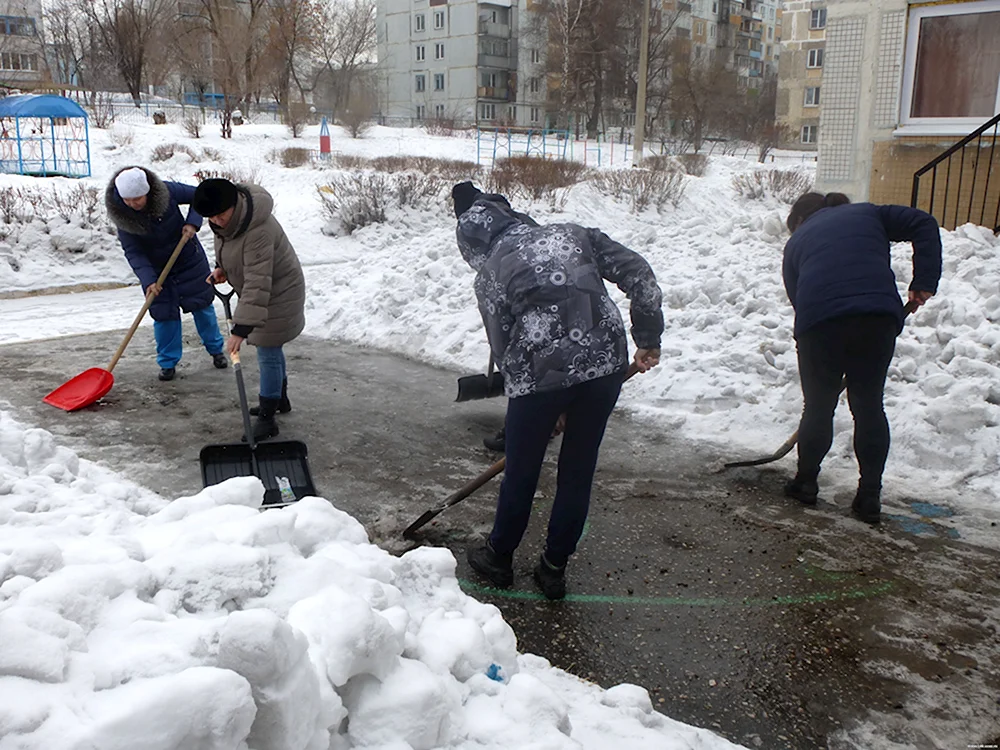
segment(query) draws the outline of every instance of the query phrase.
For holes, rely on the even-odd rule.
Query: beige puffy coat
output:
[[[246,340],[253,345],[268,347],[279,346],[296,338],[304,328],[305,283],[301,266],[293,248],[280,224],[272,215],[273,197],[259,185],[239,185],[237,202],[232,218],[224,229],[214,225],[216,264],[225,272],[239,299],[233,317],[234,324],[254,327]]]

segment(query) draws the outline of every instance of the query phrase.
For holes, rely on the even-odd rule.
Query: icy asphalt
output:
[[[555,482],[555,444],[542,477],[532,524],[516,560],[515,588],[503,593],[479,587],[463,555],[490,527],[497,486],[495,480],[426,527],[420,541],[453,549],[466,590],[499,606],[517,634],[520,650],[545,656],[557,666],[606,686],[628,681],[648,688],[657,709],[677,720],[707,727],[750,748],[957,748],[1000,741],[1000,552],[982,528],[970,535],[949,508],[887,493],[886,524],[874,530],[849,518],[850,488],[827,489],[817,509],[805,509],[781,496],[780,487],[795,465],[791,456],[767,469],[721,470],[721,461],[747,457],[680,440],[658,425],[616,412],[605,439],[586,536],[570,565],[570,599],[552,604],[538,596],[529,575],[541,546]],[[502,424],[504,400],[454,404],[457,373],[380,353],[303,337],[287,347],[293,413],[280,417],[281,438],[306,441],[318,491],[364,523],[375,542],[396,553],[409,547],[399,534],[406,525],[498,459],[480,441]],[[45,393],[87,367],[106,366],[123,331],[0,346],[0,409],[9,404],[18,420],[52,431],[84,458],[95,460],[170,498],[193,494],[201,487],[198,453],[202,445],[238,441],[242,430],[232,370],[217,371],[186,323],[185,358],[173,383],[158,382],[151,331],[142,328],[115,370],[116,385],[102,403],[70,415],[41,403]],[[251,347],[246,357],[250,393],[255,393],[256,367]],[[760,445],[762,455],[778,446]]]

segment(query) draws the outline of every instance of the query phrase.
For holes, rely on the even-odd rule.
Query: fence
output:
[[[543,130],[504,128],[480,128],[476,130],[477,146],[477,164],[490,166],[499,158],[518,156],[536,156],[541,158],[577,161],[590,166],[628,166],[631,162],[633,149],[629,140],[623,141],[599,136],[595,139],[576,139],[571,137],[570,131],[549,129]]]

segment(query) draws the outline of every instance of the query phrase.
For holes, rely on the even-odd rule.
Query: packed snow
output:
[[[562,209],[546,201],[514,203],[541,221],[574,221],[600,228],[648,258],[664,291],[666,325],[662,366],[624,388],[621,405],[687,437],[717,443],[720,462],[770,453],[795,430],[801,405],[790,308],[780,279],[786,205],[771,197],[755,201],[736,196],[731,179],[758,166],[738,157],[712,156],[704,177],[688,177],[679,206],[633,214],[586,182],[568,189]],[[272,154],[286,146],[318,147],[317,127],[295,140],[280,126],[244,125],[226,142],[209,126],[200,140],[189,139],[177,125],[139,126],[93,131],[94,177],[87,182],[102,190],[116,168],[133,162],[147,165],[165,178],[194,182],[196,172],[229,169],[253,175],[276,197],[276,212],[307,268],[307,334],[377,347],[469,372],[485,370],[488,352],[472,289],[472,273],[457,253],[447,192],[419,207],[390,207],[387,222],[365,227],[346,237],[329,236],[316,189],[343,170],[312,167],[282,168]],[[944,274],[937,297],[907,321],[890,373],[885,400],[894,436],[885,479],[886,498],[918,497],[955,508],[955,523],[975,532],[1000,515],[1000,377],[1000,270],[995,263],[1000,243],[987,229],[969,225],[944,233]],[[132,279],[114,236],[102,226],[69,225],[51,216],[22,233],[29,241],[0,240],[0,280],[4,290]],[[124,327],[131,321],[135,292],[127,289],[59,297],[0,300],[0,343]],[[479,147],[475,138],[432,136],[417,130],[376,128],[360,140],[333,128],[333,153],[359,156],[422,155],[476,161]],[[825,465],[820,488],[829,495],[852,492],[856,480],[847,403],[838,410],[835,442]],[[892,253],[902,296],[910,279],[909,245],[901,244]],[[167,161],[150,162],[153,147],[168,141],[187,145],[194,156],[180,151]],[[54,184],[67,191],[72,181],[1,177],[0,185]],[[811,169],[803,157],[783,153],[772,166]],[[50,236],[57,226],[59,237],[74,236],[73,250]],[[626,315],[628,302],[614,289]]]
[[[326,500],[309,497],[290,507],[260,512],[264,488],[256,478],[239,478],[169,502],[59,446],[48,431],[23,426],[0,411],[0,750],[303,750],[476,748],[725,750],[738,747],[709,732],[680,724],[654,711],[647,691],[632,684],[604,690],[551,667],[543,658],[517,654],[515,635],[496,607],[476,601],[458,588],[455,558],[445,549],[419,548],[397,558],[369,543],[362,525]]]

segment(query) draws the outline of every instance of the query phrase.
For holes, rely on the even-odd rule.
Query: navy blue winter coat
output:
[[[146,207],[141,211],[132,210],[123,202],[112,179],[105,192],[105,204],[109,217],[118,229],[118,235],[127,259],[140,282],[144,291],[156,281],[181,237],[181,230],[186,223],[200,228],[204,220],[190,206],[185,219],[178,204],[191,204],[196,188],[181,183],[165,182],[149,170],[144,169],[150,186]],[[212,287],[205,281],[211,270],[203,248],[196,235],[183,248],[160,293],[149,308],[154,321],[179,320],[181,311],[194,312],[212,304],[214,297]]]
[[[821,209],[807,218],[794,232],[784,248],[783,275],[786,292],[796,312],[794,330],[796,338],[814,326],[827,320],[853,314],[888,314],[897,317],[901,329],[903,321],[903,306],[890,263],[890,242],[913,242],[913,280],[909,287],[911,291],[936,292],[942,269],[942,249],[938,222],[927,213],[910,207],[861,203]]]

